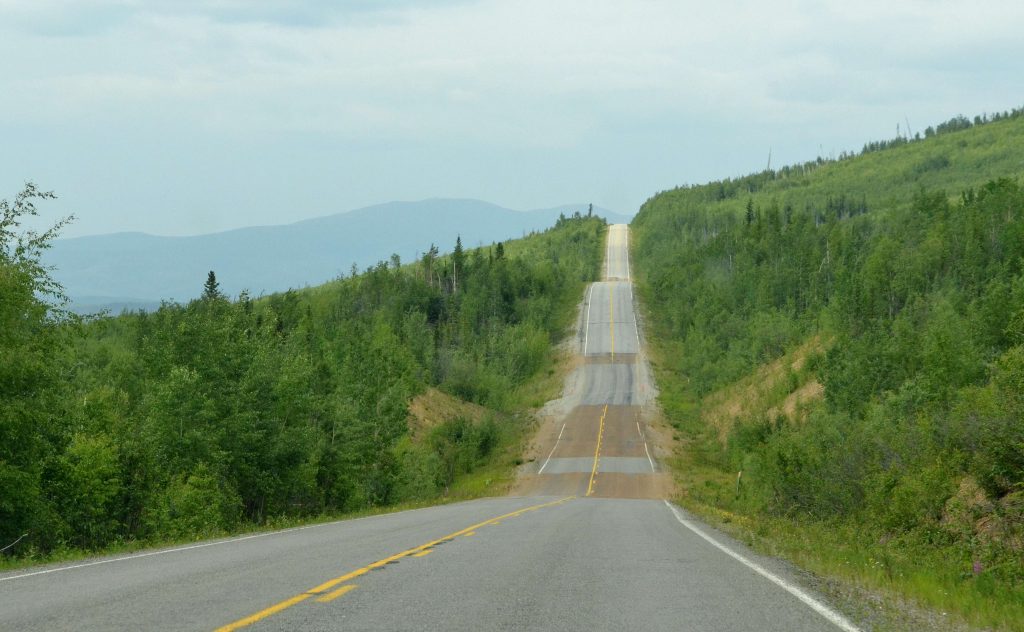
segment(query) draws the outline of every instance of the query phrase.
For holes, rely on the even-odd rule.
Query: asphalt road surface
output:
[[[146,552],[0,574],[0,630],[641,630],[797,632],[857,629],[799,580],[785,564],[752,553],[662,499],[671,479],[652,455],[643,409],[653,395],[635,316],[629,269],[627,227],[611,226],[603,280],[588,288],[583,307],[580,367],[567,385],[566,414],[540,441],[551,450],[526,469],[517,496],[489,499]]]

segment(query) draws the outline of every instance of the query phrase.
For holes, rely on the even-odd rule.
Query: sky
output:
[[[74,213],[65,237],[132,230],[164,235],[199,234],[252,225],[288,223],[387,201],[448,197],[476,198],[521,210],[589,202],[629,215],[657,191],[748,173],[775,166],[837,154],[906,130],[917,131],[955,116],[1000,111],[1024,105],[1023,2],[979,0],[833,0],[773,2],[629,0],[430,0],[287,2],[272,0],[0,0],[0,198],[11,199],[28,179],[60,196],[42,207],[41,222]]]

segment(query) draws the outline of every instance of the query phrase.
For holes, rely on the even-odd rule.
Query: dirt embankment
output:
[[[751,374],[709,395],[703,400],[701,416],[706,424],[715,429],[718,439],[724,443],[735,425],[755,419],[783,417],[797,424],[806,418],[807,410],[824,397],[824,387],[804,368],[811,357],[824,351],[827,345],[816,335],[790,353],[758,368]]]
[[[435,388],[430,387],[423,393],[415,397],[409,404],[409,411],[408,424],[411,440],[417,441],[427,434],[433,427],[455,419],[463,418],[477,424],[488,412],[487,408],[458,399]]]

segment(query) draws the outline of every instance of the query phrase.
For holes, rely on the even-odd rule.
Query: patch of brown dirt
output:
[[[594,365],[617,364],[632,364],[637,362],[637,354],[631,353],[615,353],[617,354],[591,355],[582,357],[583,364]]]
[[[811,355],[822,352],[827,346],[820,336],[815,336],[793,351],[774,361],[758,368],[750,375],[705,397],[701,415],[706,424],[714,428],[720,441],[725,442],[734,425],[746,419],[763,415],[774,416],[783,415],[792,421],[803,420],[808,405],[820,400],[824,394],[824,388],[816,379],[804,377],[802,382],[794,385],[789,383],[793,376],[798,376]]]
[[[419,440],[432,428],[445,422],[460,418],[466,419],[475,423],[480,421],[488,412],[484,407],[458,399],[435,388],[430,387],[423,393],[414,398],[409,405],[408,425],[411,439],[415,441]]]
[[[573,495],[581,497],[585,496],[589,480],[589,473],[575,472],[569,473],[552,475],[522,474],[518,477],[511,494],[515,496],[550,496]]]
[[[971,475],[962,479],[956,493],[947,500],[943,511],[941,524],[945,530],[960,539],[976,539],[985,543],[995,542],[1017,551],[1024,551],[1024,492],[1013,492],[997,500],[990,499],[975,479]]]
[[[631,474],[607,472],[599,472],[595,478],[594,485],[593,497],[606,498],[651,499],[663,499],[672,498],[674,485],[672,474],[665,472],[659,472],[648,474]]]
[[[783,415],[793,421],[803,421],[806,417],[807,404],[819,401],[824,397],[824,386],[814,378],[789,394],[780,406],[771,408],[768,412],[769,417]]]
[[[656,472],[633,473],[609,471],[609,463],[600,459],[635,459],[647,466],[646,456],[649,448],[653,457],[671,455],[671,435],[660,429],[652,432],[652,427],[645,419],[639,406],[586,405],[576,407],[559,423],[546,428],[534,439],[541,456],[521,467],[512,493],[519,496],[574,494],[582,497],[588,490],[591,471],[559,472],[556,465],[541,474],[537,472],[551,459],[552,464],[558,464],[560,459],[582,459],[589,462],[598,450],[598,436],[601,436],[597,471],[594,480],[592,496],[610,498],[637,498],[656,499],[673,497],[675,481],[670,471],[664,468]]]

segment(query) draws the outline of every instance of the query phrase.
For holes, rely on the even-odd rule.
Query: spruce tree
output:
[[[219,284],[216,278],[214,271],[208,271],[208,276],[204,286],[202,297],[202,299],[208,301],[218,299],[223,297],[219,289]]]
[[[459,283],[463,273],[465,257],[460,235],[458,235],[452,257],[453,269],[453,292],[458,292],[458,283]]]

